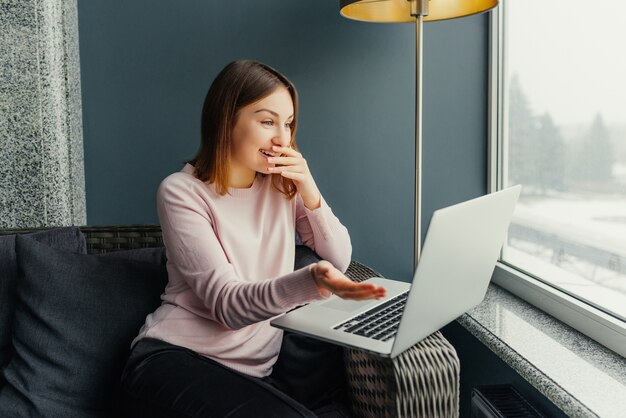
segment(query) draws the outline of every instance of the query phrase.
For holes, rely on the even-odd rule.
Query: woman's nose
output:
[[[291,137],[289,132],[283,130],[278,134],[275,142],[279,142],[275,145],[278,145],[284,147],[288,147],[290,144]]]

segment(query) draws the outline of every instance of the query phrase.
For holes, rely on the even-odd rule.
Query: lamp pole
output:
[[[422,183],[421,178],[422,168],[422,88],[423,68],[422,64],[423,34],[423,21],[432,21],[443,20],[472,15],[488,11],[497,6],[499,0],[340,0],[340,12],[344,17],[367,22],[404,23],[412,23],[415,18],[416,32],[416,87],[415,153],[415,186],[414,237],[414,256],[413,263],[416,270],[419,261],[421,250],[421,207]]]
[[[411,15],[415,17],[416,35],[416,93],[415,97],[416,103],[415,134],[415,177],[414,242],[414,271],[417,267],[421,251],[421,224],[422,166],[422,90],[423,68],[422,60],[423,38],[423,18],[428,15],[428,0],[409,0],[411,4]]]

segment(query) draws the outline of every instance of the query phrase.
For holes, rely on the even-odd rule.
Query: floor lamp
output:
[[[421,164],[422,142],[422,69],[423,22],[450,19],[481,13],[492,9],[498,4],[498,0],[344,0],[340,0],[340,14],[347,18],[360,21],[386,23],[405,23],[416,22],[416,84],[415,157],[415,219],[414,242],[414,269],[419,261],[421,243]]]

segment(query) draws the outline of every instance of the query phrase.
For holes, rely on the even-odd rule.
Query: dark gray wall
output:
[[[148,0],[94,2],[78,0],[88,224],[158,223],[154,196],[159,182],[167,175],[182,168],[182,161],[193,156],[199,144],[199,121],[202,102],[213,77],[230,61],[244,58],[262,61],[280,70],[296,84],[302,100],[298,144],[323,195],[352,235],[353,256],[388,277],[408,281],[412,276],[413,237],[415,36],[413,24],[371,24],[348,20],[339,16],[337,0],[302,1],[284,0],[235,2]],[[425,26],[423,220],[425,227],[434,209],[484,194],[486,181],[487,99],[487,14],[445,22],[432,22]]]

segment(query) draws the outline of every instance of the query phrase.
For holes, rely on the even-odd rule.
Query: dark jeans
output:
[[[348,416],[345,382],[345,371],[341,347],[285,331],[280,353],[271,375],[263,378],[252,377],[222,365],[189,349],[151,338],[144,338],[135,345],[127,361],[121,380],[122,407],[127,417],[259,417],[341,417]]]

